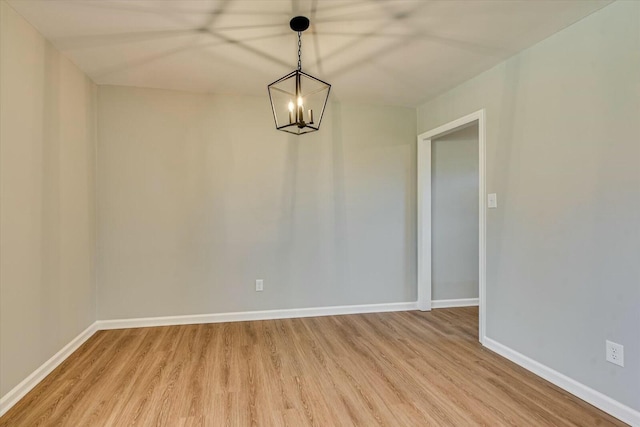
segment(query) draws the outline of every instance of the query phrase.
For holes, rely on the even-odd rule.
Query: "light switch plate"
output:
[[[488,194],[488,208],[497,208],[497,194],[495,193],[492,193]]]

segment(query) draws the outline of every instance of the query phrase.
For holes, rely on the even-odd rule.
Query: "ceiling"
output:
[[[267,95],[266,85],[294,69],[297,62],[297,37],[287,24],[294,15],[305,15],[311,19],[311,27],[302,35],[302,70],[332,83],[332,96],[340,100],[396,105],[415,106],[447,90],[605,6],[610,0],[529,0],[525,1],[329,0],[9,0],[11,5],[96,82],[102,84],[174,89],[198,92]]]

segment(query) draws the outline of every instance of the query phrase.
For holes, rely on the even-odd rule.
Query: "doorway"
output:
[[[477,186],[478,196],[477,221],[478,227],[473,229],[477,234],[477,273],[478,298],[477,303],[479,307],[479,341],[484,342],[486,315],[485,311],[486,259],[486,218],[485,163],[485,111],[481,110],[419,135],[417,143],[418,161],[418,285],[418,308],[424,312],[438,307],[438,303],[433,303],[434,279],[434,253],[432,246],[435,240],[444,241],[440,235],[432,229],[432,222],[435,216],[436,220],[440,219],[440,224],[447,226],[442,221],[445,217],[433,209],[439,207],[433,205],[434,200],[437,204],[439,199],[434,199],[434,190],[439,176],[434,174],[433,159],[434,147],[444,141],[437,142],[458,131],[465,130],[461,135],[469,136],[474,129],[477,133],[477,168]],[[463,305],[475,305],[474,301],[470,299]],[[447,268],[446,261],[440,268]]]

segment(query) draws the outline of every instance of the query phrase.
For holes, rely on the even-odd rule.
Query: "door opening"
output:
[[[482,343],[485,335],[486,307],[485,302],[486,268],[486,212],[485,167],[485,111],[481,110],[422,134],[418,136],[418,291],[418,309],[425,311],[444,306],[479,305],[479,339]],[[470,132],[477,132],[477,156],[473,156],[477,164],[475,170],[477,174],[477,227],[468,227],[466,237],[460,233],[443,238],[442,230],[432,230],[432,220],[440,221],[435,226],[451,227],[465,219],[460,212],[457,218],[446,218],[439,209],[448,203],[466,203],[465,207],[460,204],[460,209],[467,209],[467,221],[470,211],[467,200],[449,200],[445,197],[434,198],[434,186],[439,178],[439,174],[433,175],[433,148],[448,136],[463,130],[459,135],[468,137]],[[455,240],[466,239],[468,244],[470,229],[477,233],[477,301],[473,298],[442,298],[437,296],[433,300],[434,284],[440,280],[437,274],[449,268],[451,272],[455,272],[455,267],[448,267],[446,256],[437,259],[439,270],[434,271],[432,244],[445,245],[439,253],[455,250],[456,245],[464,244]],[[457,290],[448,292],[467,292],[462,289],[471,285],[462,283],[464,278],[475,277],[469,270],[459,271],[453,275],[457,277]],[[449,167],[456,168],[464,167],[468,169],[469,165],[448,166],[444,163],[440,169]],[[467,250],[465,257],[469,259],[476,254]],[[440,296],[447,295],[446,291],[440,290]]]

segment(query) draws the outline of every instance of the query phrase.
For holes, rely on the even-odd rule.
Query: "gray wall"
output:
[[[329,106],[320,132],[298,137],[276,131],[266,97],[200,95],[174,91],[101,86],[99,90],[98,205],[99,264],[98,269],[98,319],[107,319],[375,303],[416,301],[415,230],[415,116],[414,109],[334,104]],[[264,292],[255,292],[255,280],[264,278]]]
[[[431,187],[432,213],[432,300],[471,298],[477,298],[479,291],[478,286],[479,234],[478,191],[479,187],[478,172],[478,150],[479,146],[478,125],[475,124],[432,141],[432,183]]]
[[[0,290],[0,395],[4,395],[95,321],[94,249],[95,245],[95,138],[96,86],[25,21],[5,1],[0,1]]]
[[[616,2],[484,73],[418,108],[418,132],[423,132],[485,107],[487,114],[487,191],[498,193],[498,209],[487,210],[487,334],[491,338],[639,411],[640,407],[640,201],[640,2]],[[605,362],[605,339],[625,345],[625,368]]]

